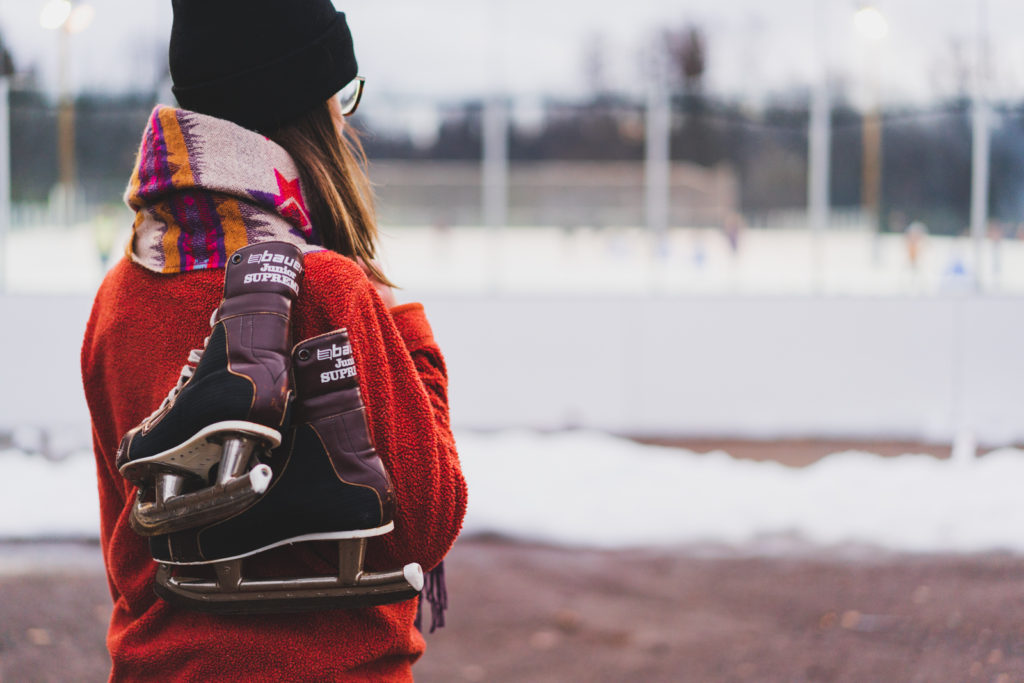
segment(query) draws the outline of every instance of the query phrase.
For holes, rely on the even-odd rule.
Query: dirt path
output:
[[[863,552],[801,554],[777,557],[745,557],[729,552],[685,551],[604,552],[563,550],[496,540],[461,540],[449,558],[450,625],[428,637],[428,653],[414,669],[420,682],[495,681],[562,682],[593,681],[1024,681],[1024,558],[996,555],[958,556],[913,556]],[[59,573],[31,575],[8,568],[0,578],[0,679],[5,683],[28,681],[104,681],[108,665],[102,637],[110,607],[97,553],[94,565],[77,567],[78,578]]]
[[[499,543],[464,543],[451,560],[452,629],[435,635],[417,672],[424,681],[833,681],[999,681],[1024,680],[1024,559],[991,555],[962,557],[875,556],[870,558],[787,558],[697,557],[659,552],[629,553],[573,552]]]
[[[762,461],[774,461],[788,466],[799,467],[807,466],[831,454],[849,451],[862,451],[886,457],[891,457],[907,454],[927,454],[942,459],[950,457],[952,447],[948,444],[924,443],[912,441],[795,439],[783,440],[701,439],[675,438],[644,438],[636,437],[632,439],[641,443],[681,448],[700,453],[722,450],[735,458]],[[993,449],[980,445],[977,453],[981,455]]]

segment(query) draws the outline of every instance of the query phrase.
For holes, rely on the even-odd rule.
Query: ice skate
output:
[[[279,446],[290,394],[290,316],[292,303],[297,296],[303,275],[302,254],[296,246],[282,242],[268,242],[245,246],[232,254],[225,269],[224,299],[211,317],[211,332],[202,349],[193,349],[175,387],[157,410],[123,437],[115,462],[121,474],[140,489],[130,520],[134,530],[145,536],[172,532],[220,520],[243,508],[266,490],[272,476],[268,466],[258,462],[259,455]]]
[[[151,553],[161,563],[156,580],[156,593],[169,602],[194,610],[227,613],[282,612],[355,607],[396,602],[416,597],[424,585],[421,567],[413,562],[396,571],[375,573],[362,570],[366,539],[392,531],[394,498],[391,482],[371,441],[347,332],[342,330],[301,342],[292,354],[297,398],[293,410],[291,439],[272,455],[274,478],[266,492],[233,517],[198,528],[150,538]],[[339,542],[338,568],[334,575],[267,580],[244,579],[242,568],[244,559],[285,544],[328,540]],[[214,565],[216,579],[204,579],[202,569],[194,565]]]

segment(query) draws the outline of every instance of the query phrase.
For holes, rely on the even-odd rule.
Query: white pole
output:
[[[502,228],[508,223],[508,111],[506,99],[500,96],[493,96],[486,101],[483,114],[483,209],[485,225],[491,228]]]
[[[989,123],[990,109],[987,94],[987,49],[985,0],[980,1],[978,7],[978,30],[973,78],[972,97],[972,166],[971,189],[970,226],[974,249],[975,288],[979,291],[983,288],[982,265],[983,253],[988,214],[990,135]]]
[[[818,37],[817,54],[819,65],[817,80],[811,94],[808,139],[808,176],[807,189],[808,219],[812,234],[812,276],[815,287],[820,287],[823,272],[822,253],[822,238],[828,222],[830,175],[830,106],[828,90],[828,73],[826,59],[825,23],[823,19],[823,8],[820,2],[815,2],[815,31]]]
[[[975,274],[975,283],[978,290],[983,287],[982,268],[983,250],[988,219],[989,161],[990,150],[989,129],[989,105],[982,95],[976,95],[972,107],[973,130],[972,137],[972,167],[970,225],[974,248]]]
[[[668,223],[670,168],[670,154],[671,114],[664,65],[664,58],[660,55],[652,55],[653,73],[648,86],[646,121],[645,154],[645,192],[646,222],[660,249],[664,247]]]
[[[809,131],[809,150],[808,195],[809,223],[817,234],[827,227],[828,219],[830,175],[830,107],[826,83],[822,78],[822,83],[816,86],[812,94]]]
[[[11,211],[10,137],[9,95],[10,91],[9,80],[7,76],[0,74],[0,293],[4,293],[7,288],[7,240],[10,227]]]

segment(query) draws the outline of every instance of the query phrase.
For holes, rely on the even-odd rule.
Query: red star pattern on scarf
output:
[[[305,229],[310,225],[309,215],[302,196],[299,177],[290,182],[283,176],[279,170],[274,169],[279,191],[279,195],[272,195],[276,207],[281,215],[298,228]]]

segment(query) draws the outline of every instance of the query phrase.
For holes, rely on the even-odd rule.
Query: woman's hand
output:
[[[397,305],[397,301],[391,287],[383,283],[376,279],[367,265],[362,259],[357,259],[357,263],[367,276],[371,283],[377,291],[386,307],[390,309]],[[379,264],[374,264],[379,270]]]

